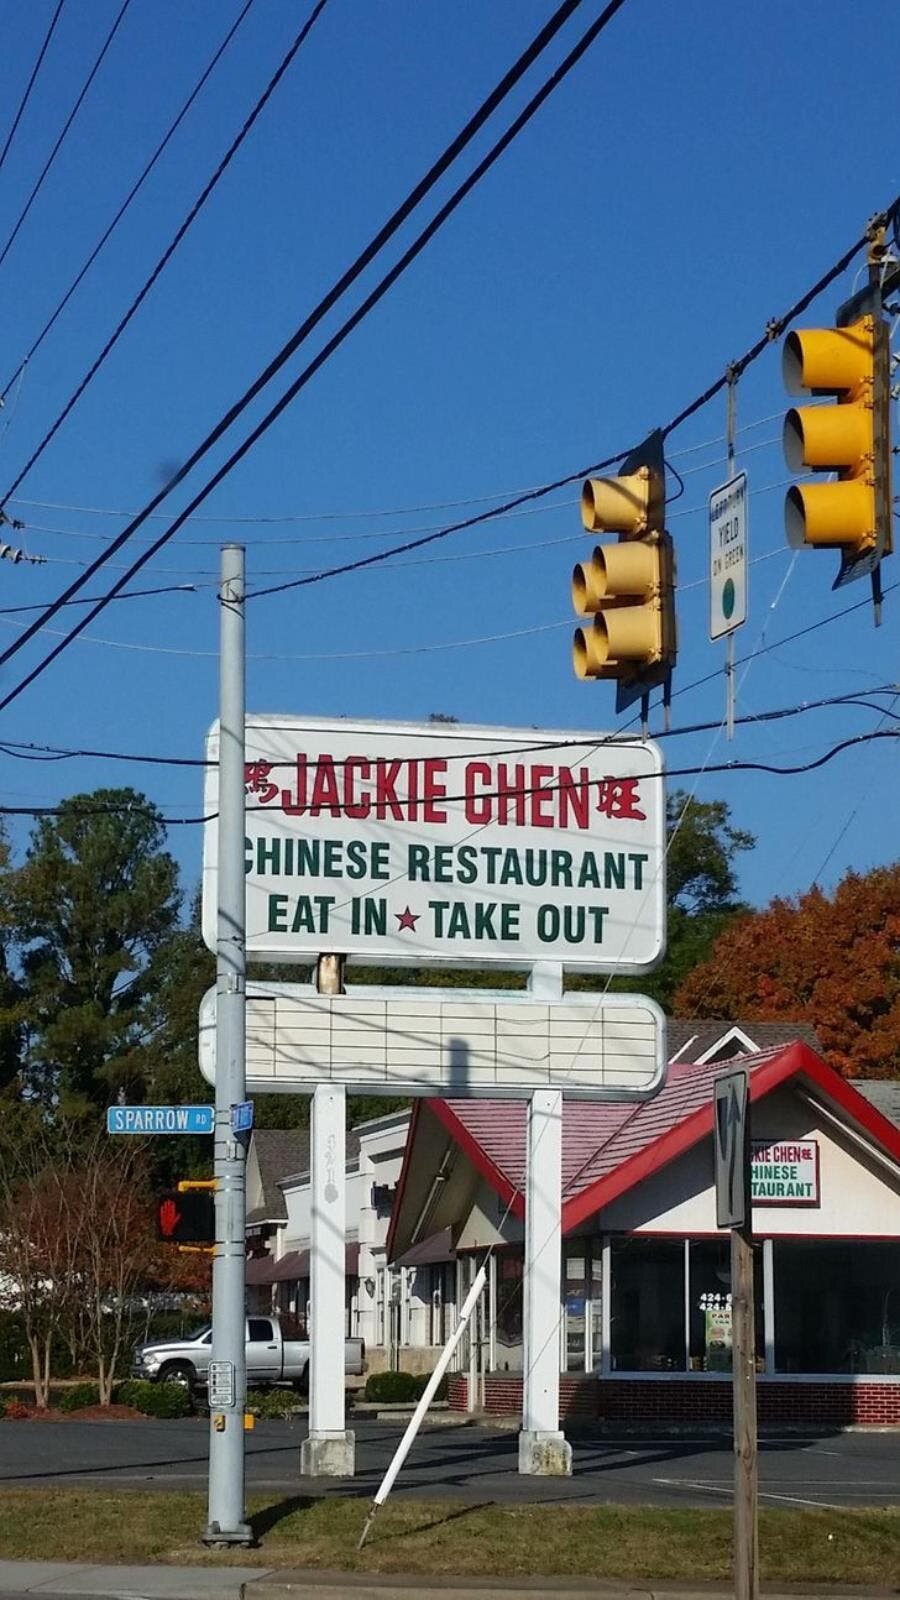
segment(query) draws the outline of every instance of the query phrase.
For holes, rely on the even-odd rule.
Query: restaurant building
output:
[[[900,1085],[845,1081],[803,1038],[760,1050],[767,1029],[714,1026],[717,1036],[672,1024],[682,1034],[662,1092],[652,1101],[626,1105],[563,1102],[563,1246],[559,1331],[562,1419],[578,1417],[621,1428],[694,1428],[727,1424],[732,1414],[729,1236],[716,1228],[712,1118],[714,1080],[738,1051],[750,1070],[759,1421],[762,1428],[827,1428],[851,1425],[900,1425],[900,1127]],[[522,1410],[526,1107],[514,1101],[424,1100],[414,1105],[386,1242],[388,1262],[449,1236],[456,1254],[457,1304],[485,1256],[489,1259],[488,1287],[450,1382],[452,1407],[514,1416]]]
[[[345,1332],[365,1340],[367,1372],[393,1368],[419,1373],[430,1371],[455,1324],[457,1271],[449,1231],[411,1249],[402,1260],[387,1263],[386,1240],[409,1129],[410,1111],[402,1110],[358,1124],[347,1132],[345,1280]],[[247,1306],[252,1311],[277,1312],[304,1337],[309,1330],[311,1205],[309,1132],[305,1129],[283,1130],[257,1129],[252,1138],[247,1167]]]

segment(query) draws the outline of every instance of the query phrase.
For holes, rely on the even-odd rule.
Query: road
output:
[[[519,1478],[516,1433],[471,1426],[427,1429],[415,1443],[394,1493],[431,1497],[458,1496],[467,1501],[599,1503],[707,1506],[731,1504],[732,1470],[728,1440],[574,1438],[574,1472],[571,1479]],[[56,1485],[204,1489],[206,1480],[208,1424],[200,1419],[163,1422],[9,1422],[0,1427],[0,1482],[12,1486]],[[900,1504],[900,1449],[893,1433],[851,1433],[812,1438],[766,1439],[760,1449],[761,1502],[771,1506],[888,1506]],[[299,1478],[299,1447],[306,1425],[264,1421],[247,1438],[248,1491],[279,1491],[373,1495],[400,1437],[400,1426],[367,1419],[356,1423],[358,1476],[352,1481],[312,1481]]]

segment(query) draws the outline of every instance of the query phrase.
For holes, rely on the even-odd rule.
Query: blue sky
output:
[[[218,544],[229,536],[246,540],[250,587],[333,564],[463,513],[438,508],[551,480],[631,444],[708,384],[861,233],[868,217],[900,190],[900,167],[881,113],[900,46],[900,11],[892,0],[866,0],[851,39],[841,1],[759,0],[749,9],[708,0],[629,0],[595,46],[403,279],[193,521],[141,576],[141,586],[191,581],[197,591],[111,605],[64,657],[2,715],[0,739],[195,757],[216,707]],[[28,524],[14,539],[48,564],[0,567],[5,606],[48,601],[126,520],[103,512],[139,507],[256,374],[480,102],[553,9],[545,4],[332,0],[210,202],[111,358],[9,507]],[[615,726],[611,686],[578,684],[570,668],[570,566],[588,550],[573,487],[535,509],[444,541],[412,559],[252,603],[248,611],[249,709],[411,720],[441,711],[472,722],[606,730]],[[235,0],[134,0],[47,182],[0,271],[0,386],[5,383],[240,9]],[[7,487],[153,265],[284,53],[308,8],[285,0],[258,0],[144,190],[0,414],[0,478]],[[760,844],[742,863],[741,890],[754,903],[896,857],[896,747],[885,741],[856,749],[808,776],[705,775],[697,794],[724,798]],[[738,464],[750,473],[750,607],[738,657],[865,598],[865,585],[832,594],[837,557],[789,552],[783,536],[780,353],[775,345],[739,383]],[[722,666],[725,646],[708,642],[707,495],[724,477],[724,401],[717,400],[669,439],[669,453],[686,484],[669,522],[678,550],[680,647],[673,710],[676,725],[720,719],[724,681],[686,688]],[[877,632],[867,608],[739,669],[739,715],[860,690],[897,679],[897,594]],[[0,179],[0,235],[7,235],[118,8],[119,0],[68,0]],[[171,815],[200,811],[199,773],[85,759],[38,766],[2,756],[4,803],[29,806],[102,785],[135,784]],[[843,707],[740,730],[732,746],[712,732],[671,740],[665,749],[675,767],[740,759],[800,763],[880,721],[873,710]],[[50,18],[51,0],[5,4],[0,104],[12,115]],[[199,829],[172,829],[172,844],[191,886],[199,875]],[[558,61],[601,8],[586,0],[546,59]],[[806,317],[825,323],[853,284],[858,261]],[[5,668],[5,689],[40,657],[44,637]],[[541,65],[511,102],[516,110],[545,76]]]

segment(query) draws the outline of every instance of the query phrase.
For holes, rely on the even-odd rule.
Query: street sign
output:
[[[321,995],[308,985],[252,982],[247,983],[246,1065],[248,1088],[254,1093],[312,1093],[317,1084],[343,1085],[351,1092],[419,1096],[455,1095],[521,1098],[539,1089],[558,1088],[568,1097],[623,1100],[648,1098],[662,1086],[666,1061],[665,1017],[652,1000],[641,996],[572,994],[550,1004],[508,991],[362,987],[341,996]],[[215,989],[209,990],[200,1010],[200,1070],[208,1082],[215,1084]]]
[[[748,495],[747,474],[742,472],[712,492],[709,498],[710,558],[710,614],[709,633],[712,640],[728,635],[747,620],[747,579],[748,545],[747,506]]]
[[[665,802],[661,753],[651,741],[613,739],[610,735],[432,724],[334,723],[310,718],[259,715],[247,718],[245,781],[247,952],[252,959],[299,962],[330,951],[368,962],[526,967],[537,960],[562,962],[571,969],[641,972],[656,964],[665,946]],[[204,836],[203,933],[211,950],[216,944],[217,830],[211,821]],[[218,813],[218,724],[207,738],[206,813]]]
[[[751,1160],[748,1068],[742,1067],[716,1077],[714,1091],[714,1136],[717,1227],[722,1228],[746,1228],[751,1221]]]
[[[107,1132],[111,1134],[212,1134],[214,1130],[214,1107],[208,1105],[134,1106],[115,1105],[107,1108]]]
[[[253,1103],[248,1101],[231,1107],[231,1128],[234,1133],[246,1132],[252,1129],[254,1122],[254,1110]]]

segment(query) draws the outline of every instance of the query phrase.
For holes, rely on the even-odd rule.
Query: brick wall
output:
[[[694,1381],[674,1378],[661,1381],[598,1379],[589,1376],[563,1375],[560,1380],[560,1420],[598,1420],[612,1425],[637,1429],[657,1426],[683,1428],[728,1427],[732,1418],[732,1391],[730,1381]],[[762,1381],[757,1388],[758,1421],[761,1428],[794,1427],[825,1428],[859,1425],[900,1426],[900,1384],[855,1383],[796,1383]],[[522,1414],[522,1378],[515,1374],[488,1374],[485,1381],[485,1410],[488,1415],[507,1416]],[[454,1410],[466,1410],[467,1376],[453,1373],[449,1385],[449,1407]]]
[[[597,1419],[599,1386],[595,1378],[584,1375],[562,1375],[560,1381],[560,1414],[563,1419]],[[487,1414],[499,1416],[521,1416],[524,1391],[521,1375],[503,1373],[485,1375],[485,1410]],[[449,1378],[448,1401],[451,1410],[466,1410],[468,1377],[461,1374],[454,1374]]]

